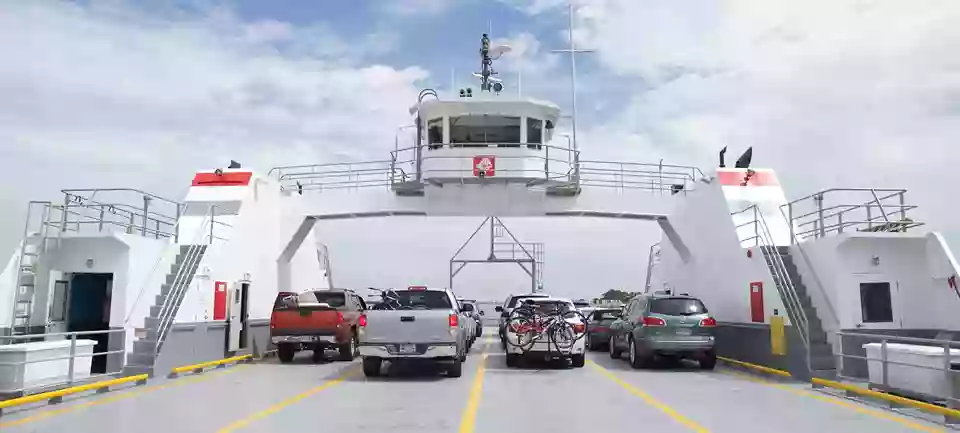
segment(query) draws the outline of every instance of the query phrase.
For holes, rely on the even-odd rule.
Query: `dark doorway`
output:
[[[71,332],[80,331],[102,331],[109,330],[110,326],[111,291],[113,278],[113,273],[73,273],[70,284],[67,330]],[[99,353],[106,352],[108,347],[109,333],[81,336],[77,339],[87,339],[97,341],[93,353]],[[91,374],[99,374],[106,373],[107,355],[94,355],[92,361]]]
[[[240,288],[240,314],[239,319],[241,328],[239,336],[239,348],[243,349],[247,347],[248,343],[248,336],[249,332],[247,324],[248,310],[248,301],[249,283],[241,283]]]

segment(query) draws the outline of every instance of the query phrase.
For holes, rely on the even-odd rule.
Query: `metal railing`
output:
[[[692,190],[698,180],[705,177],[700,169],[690,166],[653,163],[581,160],[577,150],[546,144],[490,143],[486,144],[428,144],[396,149],[390,153],[390,159],[360,162],[315,164],[275,167],[268,173],[281,183],[283,189],[297,191],[376,187],[385,187],[432,178],[474,179],[473,156],[444,155],[441,149],[475,149],[478,155],[488,148],[516,148],[524,153],[516,155],[497,155],[496,177],[518,177],[588,186],[617,188],[623,190],[646,190],[664,192],[682,192]],[[499,161],[521,162],[521,168],[503,168]],[[425,168],[425,164],[447,166],[443,168]],[[452,161],[444,165],[443,160]]]
[[[847,381],[862,383],[866,382],[872,388],[906,395],[913,398],[935,402],[941,402],[952,408],[960,408],[960,366],[960,342],[945,339],[908,337],[892,335],[842,331],[837,333],[837,350],[834,354],[837,367],[837,376]],[[900,344],[936,348],[929,352],[932,359],[935,352],[940,358],[937,366],[891,359],[891,352],[897,352]],[[919,383],[928,385],[941,384],[941,389],[926,390],[910,389],[910,385]],[[871,355],[864,346],[871,343],[876,345],[877,353]],[[924,373],[939,376],[930,380],[918,378]],[[916,358],[916,354],[902,358]]]
[[[764,232],[769,233],[769,229],[763,230],[766,224],[758,205],[751,205],[739,211],[732,212],[730,216],[745,215],[749,217],[735,226],[739,240],[742,247],[757,246],[767,243],[774,244],[771,239],[764,240]],[[819,303],[826,306],[832,320],[830,330],[836,330],[839,326],[839,318],[811,261],[796,238],[796,233],[791,232],[790,239],[792,251],[798,251],[816,287],[817,293],[821,298]],[[796,294],[795,284],[790,280],[791,290]],[[778,251],[775,252],[782,265],[782,258]],[[781,207],[780,209],[781,215],[786,222],[786,218]],[[765,255],[767,250],[763,250]]]
[[[499,259],[507,259],[511,260],[524,259],[529,259],[528,255],[532,257],[536,265],[536,273],[535,277],[538,283],[543,283],[544,253],[545,247],[543,242],[522,242],[518,243],[511,241],[493,241],[493,253]]]
[[[176,225],[182,211],[182,203],[136,189],[122,188],[98,189],[64,189],[63,216],[59,222],[62,231],[80,231],[94,228],[99,232],[115,227],[122,227],[127,234],[139,233],[143,236],[151,236],[157,239],[164,238],[176,238]]]
[[[753,212],[756,244],[761,250],[781,299],[792,323],[800,335],[807,353],[808,368],[810,359],[809,349],[810,345],[809,324],[808,318],[788,272],[766,221],[755,204],[743,210],[733,213]]]
[[[195,236],[194,240],[184,254],[184,259],[177,272],[157,316],[157,336],[154,357],[159,354],[166,336],[174,321],[179,310],[178,305],[179,301],[188,289],[197,271],[207,246],[199,242],[205,235],[213,223],[213,213],[203,221]]]
[[[5,378],[20,378],[26,382],[28,378],[27,371],[31,364],[43,364],[42,371],[59,371],[49,365],[53,362],[67,360],[67,372],[66,377],[45,378],[34,384],[21,386],[14,389],[0,389],[0,399],[71,385],[80,382],[84,382],[106,376],[114,376],[122,373],[124,365],[125,341],[125,329],[109,329],[104,330],[35,334],[11,336],[0,336],[0,341],[7,342],[11,345],[42,341],[55,341],[70,340],[69,354],[64,356],[27,357],[24,361],[9,362],[0,360],[0,371],[5,371],[10,374],[0,374]],[[82,353],[78,351],[77,341],[101,334],[107,338],[106,349],[98,352],[94,347],[90,353]],[[105,357],[105,373],[92,373],[92,363],[96,356]],[[78,362],[78,359],[90,358],[90,367],[84,368],[87,361]],[[113,342],[122,349],[108,350]],[[115,360],[117,368],[110,370],[111,360]],[[119,338],[113,335],[119,333]]]
[[[908,217],[908,212],[918,207],[905,202],[906,189],[848,188],[830,188],[806,196],[783,205],[791,232],[791,237],[800,241],[810,238],[820,238],[832,233],[842,233],[846,230],[869,231],[903,232],[910,228],[921,226],[923,223],[914,221]],[[827,203],[827,198],[833,198],[833,203]]]
[[[128,311],[124,320],[124,325],[128,325],[144,294],[151,283],[155,283],[155,277],[159,268],[161,263],[173,263],[177,255],[179,255],[182,244],[174,243],[165,248],[157,258],[149,272],[145,274],[140,285],[140,289],[134,302]],[[216,235],[214,231],[214,227],[220,227],[226,229],[232,228],[232,225],[216,220],[216,210],[220,207],[217,205],[208,205],[209,210],[206,214],[206,218],[196,230],[190,240],[192,244],[212,245],[215,241],[227,242],[228,238]],[[179,220],[175,229],[179,231]]]

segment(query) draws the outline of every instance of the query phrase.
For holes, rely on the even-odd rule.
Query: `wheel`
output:
[[[515,367],[519,365],[520,358],[520,354],[506,354],[506,365],[509,367]]]
[[[621,352],[614,343],[614,338],[615,337],[611,336],[608,343],[609,347],[609,354],[612,359],[620,359],[621,357]]]
[[[462,372],[463,366],[461,357],[456,357],[453,362],[447,369],[447,373],[448,377],[458,378],[462,376]]]
[[[460,362],[465,362],[467,358],[467,350],[463,350],[458,358]]]
[[[356,334],[351,334],[349,341],[338,346],[340,360],[345,361],[352,361],[354,358],[358,349],[356,343],[357,338]]]
[[[583,354],[575,354],[571,356],[571,358],[572,366],[576,368],[580,368],[584,367],[585,363],[585,355]]]
[[[639,349],[635,342],[631,337],[629,347],[629,358],[630,366],[635,369],[639,369],[645,367],[649,364],[649,357],[643,355],[639,353]]]
[[[476,329],[476,337],[478,337],[482,336],[482,326],[480,326],[478,325]]]
[[[366,377],[375,377],[380,375],[382,361],[380,358],[372,357],[364,357],[362,360],[362,364],[363,372]]]
[[[717,360],[715,351],[711,349],[699,360],[699,365],[701,369],[706,370],[714,370]]]
[[[288,363],[292,361],[296,353],[296,349],[293,345],[287,344],[278,345],[277,350],[278,357],[282,363]]]

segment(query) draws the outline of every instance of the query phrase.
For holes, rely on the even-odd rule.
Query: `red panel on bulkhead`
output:
[[[249,185],[253,172],[224,172],[220,174],[213,172],[206,173],[197,173],[193,181],[192,186],[244,186]]]
[[[726,186],[779,186],[779,182],[774,171],[759,170],[755,171],[741,170],[733,170],[729,171],[723,170],[718,170],[718,178],[721,185]]]

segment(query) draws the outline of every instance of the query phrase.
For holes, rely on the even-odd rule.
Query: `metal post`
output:
[[[791,202],[787,206],[788,223],[789,227],[791,245],[793,245],[795,241],[795,229],[793,224],[794,220],[793,215],[793,207]]]
[[[825,231],[823,221],[823,193],[819,193],[815,196],[815,200],[817,204],[818,218],[818,228],[819,238],[825,237]]]
[[[68,219],[68,215],[70,204],[70,194],[66,193],[64,197],[64,204],[62,212],[62,219],[60,227],[60,234],[67,232],[66,226]]]
[[[215,206],[213,205],[210,206],[209,223],[209,240],[207,244],[212,245],[214,237],[214,226]]]
[[[489,256],[489,260],[493,260],[496,258],[494,249],[495,235],[494,228],[495,230],[495,219],[496,218],[492,217],[489,219],[490,223],[490,231]]]
[[[105,214],[105,210],[104,210],[103,206],[100,206],[99,218],[98,227],[98,232],[102,232],[103,230]]]
[[[888,362],[887,345],[887,341],[885,338],[881,343],[881,369],[882,385],[886,388],[888,385]]]
[[[415,154],[416,162],[416,179],[418,183],[422,180],[421,164],[422,158],[422,124],[420,115],[418,110],[416,121],[416,132],[417,134],[415,142],[416,144]]]
[[[537,272],[537,267],[536,260],[531,260],[531,277],[532,287],[531,293],[537,293],[538,291],[537,276],[536,278]]]
[[[843,367],[845,354],[843,350],[843,334],[839,332],[836,335],[838,355],[835,364],[836,362],[837,373],[838,377],[843,377]]]
[[[159,239],[160,229],[160,221],[158,220],[156,220],[155,229],[155,239]]]
[[[149,203],[151,199],[149,196],[145,195],[143,197],[143,214],[141,232],[142,236],[146,236],[146,229],[148,218]]]
[[[75,368],[76,346],[76,339],[77,335],[75,333],[71,335],[70,356],[68,370],[68,383],[73,383],[75,375]]]
[[[868,229],[872,229],[872,213],[871,208],[872,210],[872,205],[867,204],[869,205],[865,206],[866,210],[867,219]]]
[[[905,193],[901,191],[898,195],[899,200],[900,212],[900,217],[901,221],[906,220],[905,198],[904,194]]]
[[[753,206],[754,219],[753,223],[755,232],[754,235],[755,246],[759,246],[759,236],[760,238],[759,229],[759,224],[758,209],[756,205]]]
[[[837,227],[838,233],[843,233],[843,222],[842,213],[838,213],[837,216],[838,225]]]
[[[179,224],[182,212],[181,205],[179,202],[176,206],[176,222],[174,228],[174,243],[179,243]]]

